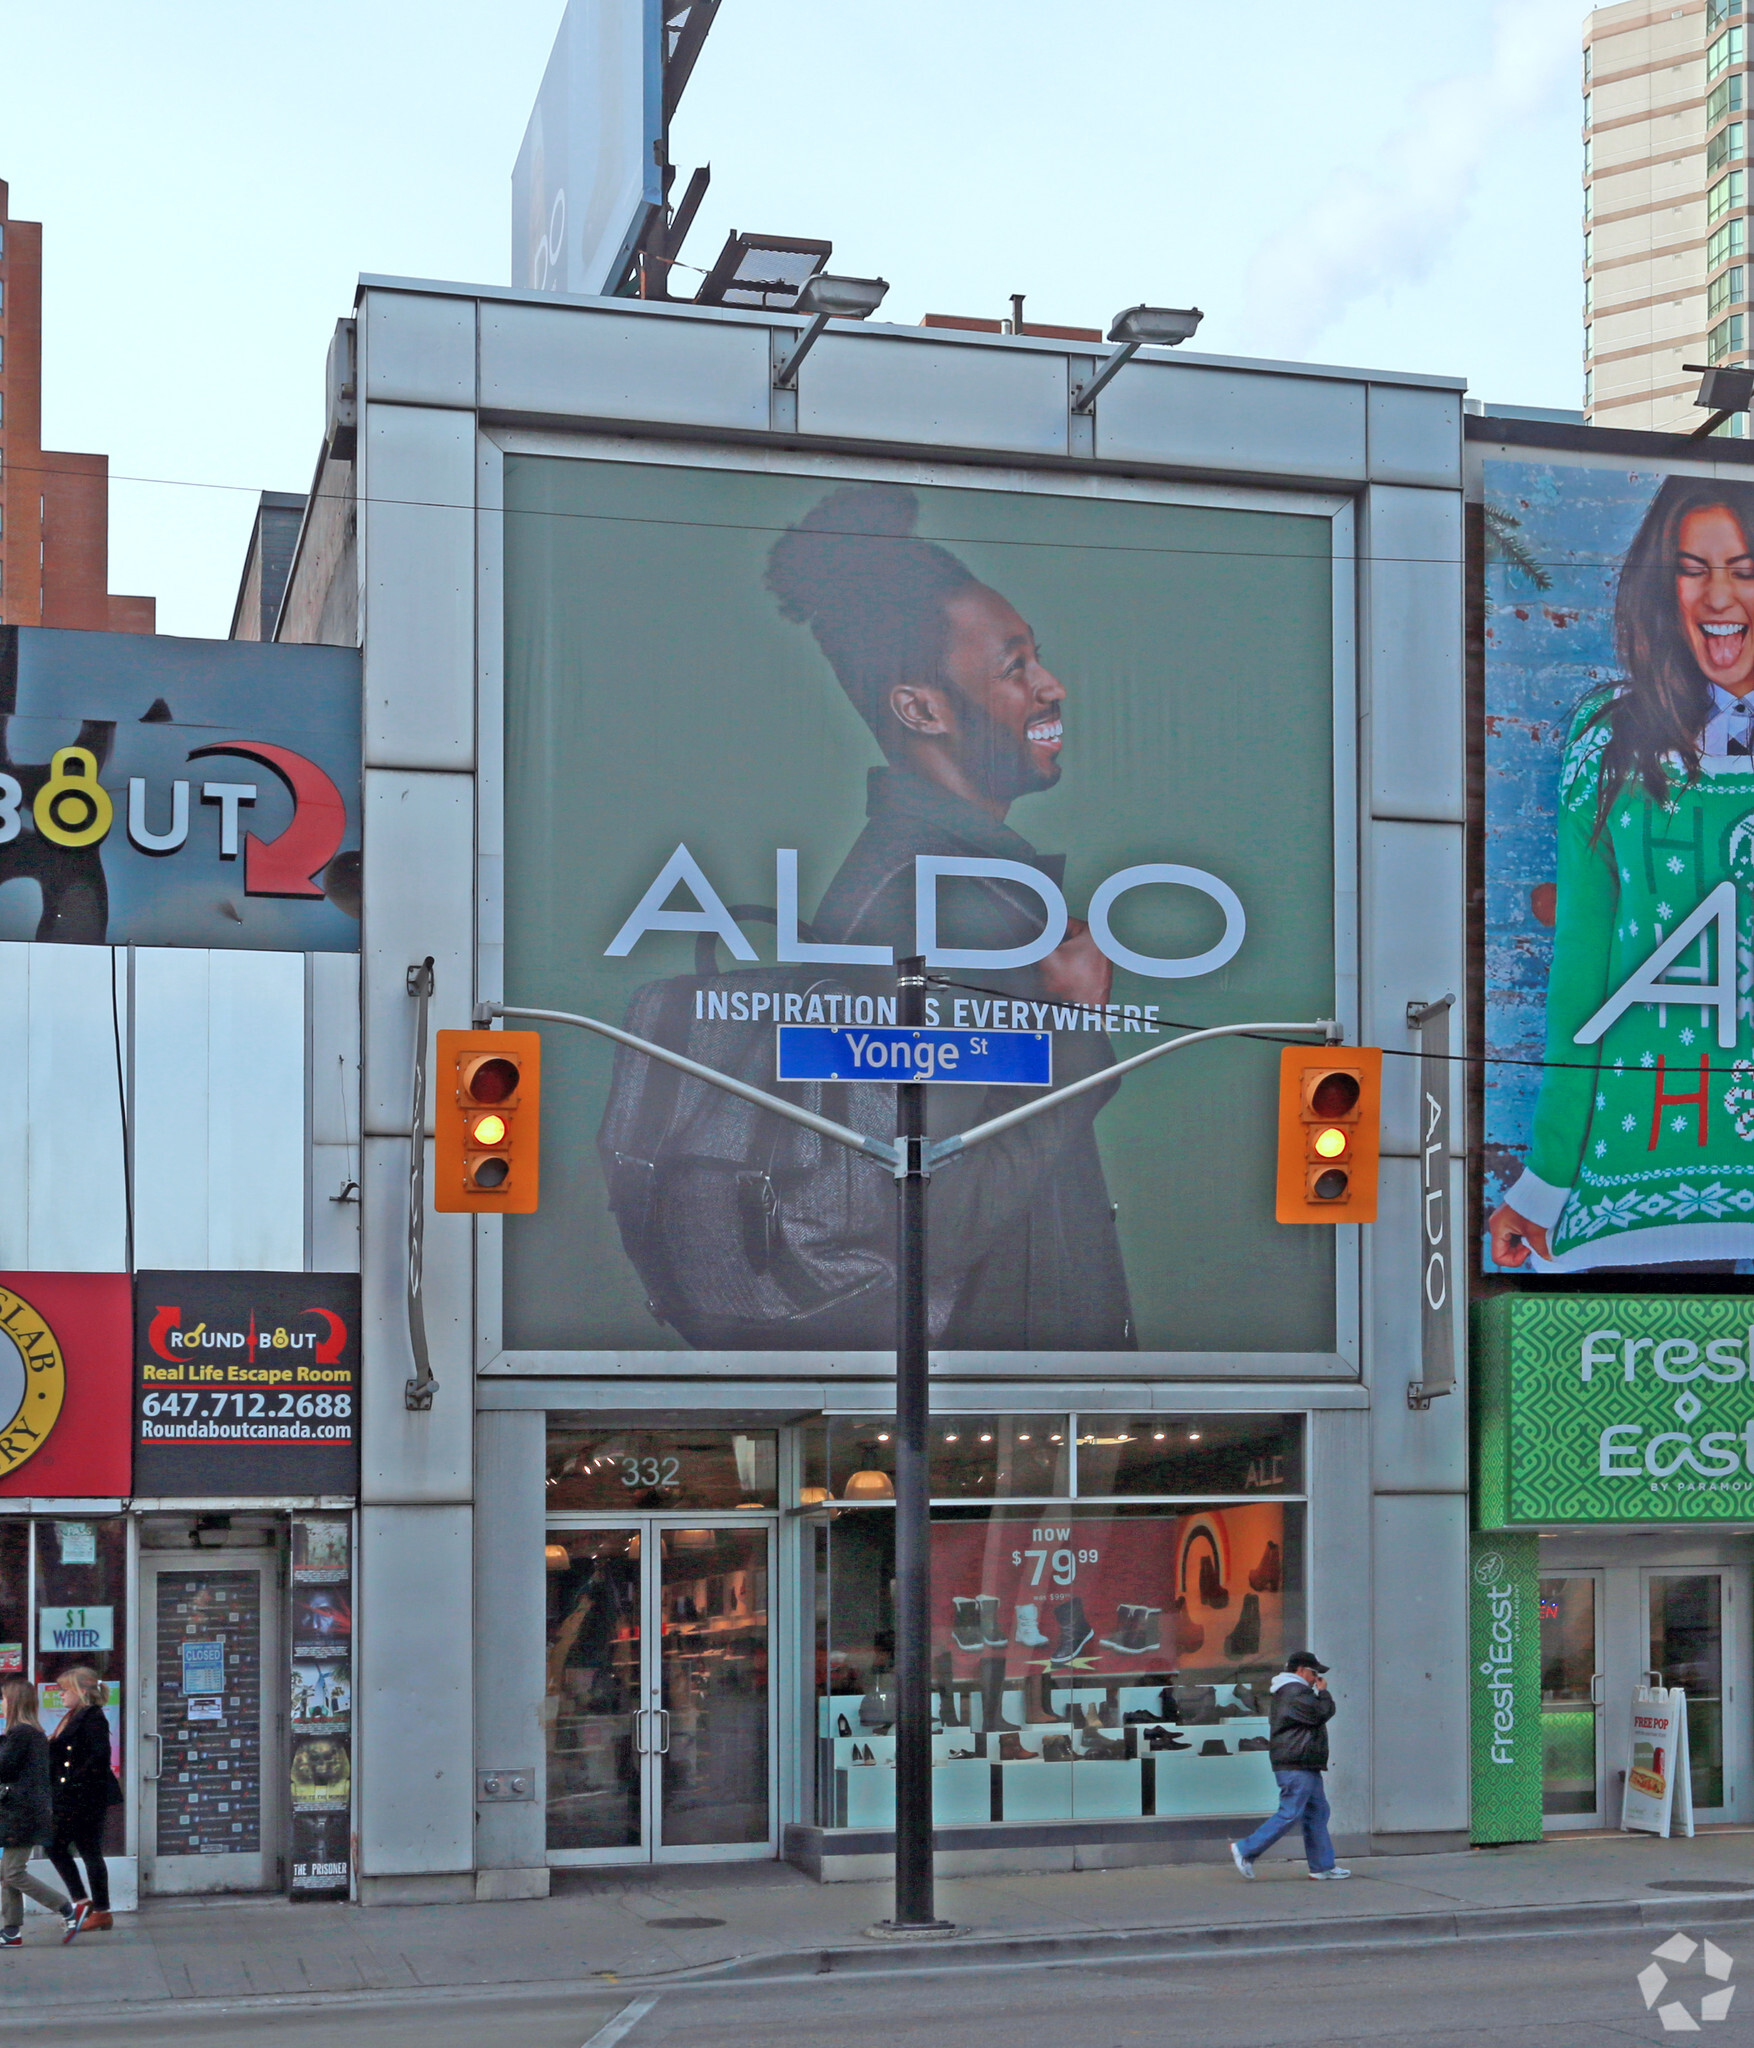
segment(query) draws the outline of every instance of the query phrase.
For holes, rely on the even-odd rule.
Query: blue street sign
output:
[[[1052,1084],[1052,1033],[1037,1031],[973,1031],[925,1027],[857,1027],[782,1025],[777,1027],[777,1079],[783,1082],[822,1081],[924,1082],[990,1086],[1048,1087]]]

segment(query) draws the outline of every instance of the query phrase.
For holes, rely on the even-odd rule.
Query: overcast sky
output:
[[[684,255],[705,266],[730,227],[832,238],[836,267],[892,280],[885,316],[910,322],[927,310],[1004,316],[1012,291],[1028,294],[1026,317],[1093,326],[1136,300],[1203,306],[1201,348],[1462,375],[1488,400],[1569,406],[1580,404],[1580,8],[1570,0],[1330,0],[1322,7],[1267,0],[1245,11],[1178,0],[907,0],[726,0],[671,136],[680,173],[710,161],[714,185]],[[508,282],[510,173],[563,0],[307,0],[280,8],[227,0],[91,0],[75,8],[1,0],[0,163],[15,215],[45,222],[45,435],[52,447],[108,451],[112,462],[112,588],[157,595],[161,631],[221,635],[227,630],[256,490],[306,488],[318,446],[326,342],[362,271],[498,284]]]

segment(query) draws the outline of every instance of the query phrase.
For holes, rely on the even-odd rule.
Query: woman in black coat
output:
[[[107,1871],[102,1845],[108,1808],[122,1803],[123,1795],[111,1767],[111,1732],[102,1704],[104,1684],[91,1666],[77,1666],[63,1672],[57,1681],[65,1710],[49,1742],[52,1781],[53,1832],[47,1849],[51,1862],[75,1901],[89,1906],[85,1926],[100,1929],[112,1927]],[[81,1887],[75,1854],[84,1862],[87,1884]]]
[[[0,1737],[0,1945],[15,1946],[21,1943],[25,1894],[63,1918],[65,1940],[72,1940],[84,1923],[88,1909],[71,1904],[27,1870],[33,1848],[50,1840],[53,1830],[49,1745],[39,1722],[36,1685],[23,1678],[12,1678],[0,1687],[5,1727]]]

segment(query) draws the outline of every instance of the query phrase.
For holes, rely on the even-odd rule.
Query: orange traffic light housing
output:
[[[1279,1088],[1276,1217],[1280,1223],[1329,1224],[1373,1222],[1377,1216],[1380,1139],[1382,1051],[1376,1048],[1288,1046],[1282,1051]]]
[[[434,1089],[435,1140],[433,1201],[439,1212],[526,1214],[537,1210],[539,1198],[541,1039],[536,1031],[442,1030],[437,1033],[437,1066]]]

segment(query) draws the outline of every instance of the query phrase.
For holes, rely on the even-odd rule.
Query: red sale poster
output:
[[[1046,1671],[1113,1680],[1185,1670],[1217,1677],[1279,1665],[1290,1646],[1285,1640],[1285,1508],[1281,1502],[1260,1502],[1151,1517],[1097,1517],[1043,1512],[1041,1518],[937,1523],[932,1528],[933,1648],[959,1676],[972,1677],[981,1661],[1002,1657],[1012,1679]]]

